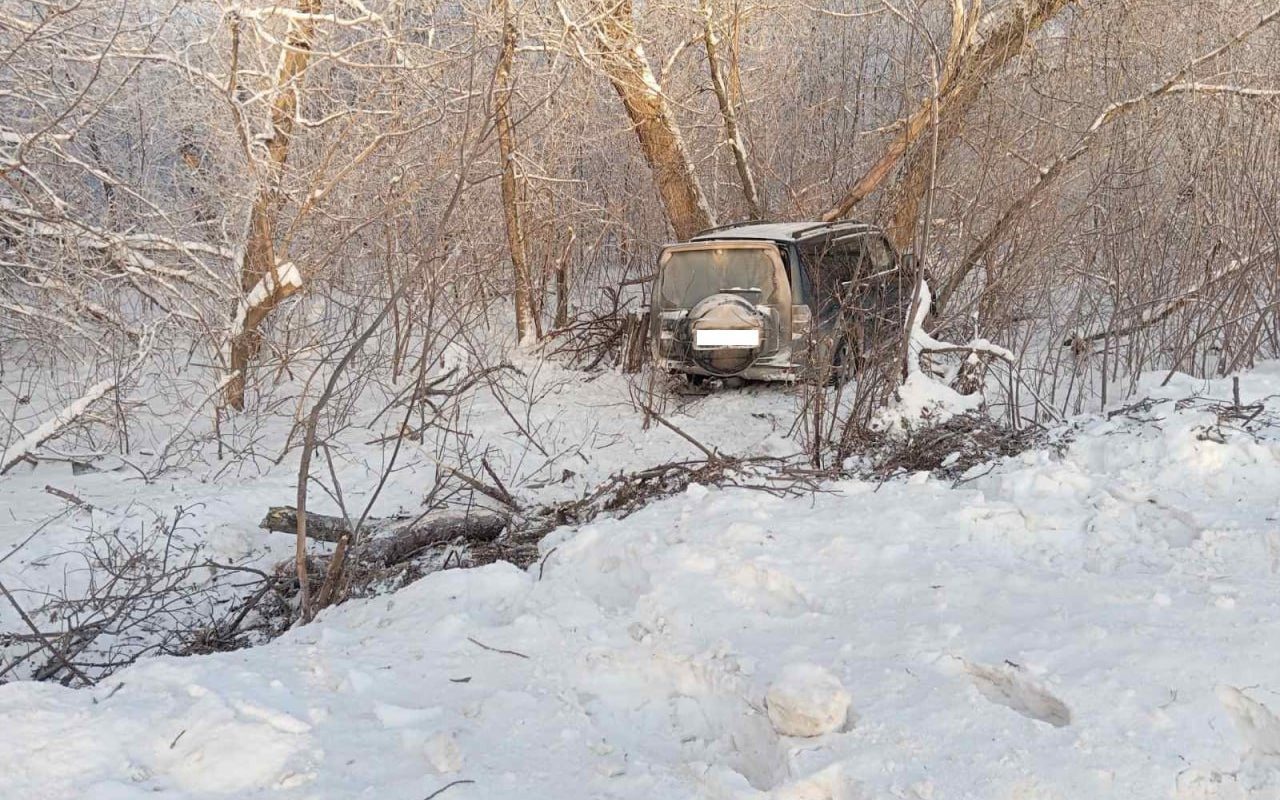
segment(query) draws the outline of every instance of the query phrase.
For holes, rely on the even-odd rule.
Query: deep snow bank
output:
[[[28,683],[0,686],[0,796],[49,798],[236,797],[421,799],[454,780],[450,800],[505,798],[905,798],[1274,797],[1280,789],[1280,727],[1271,711],[1280,708],[1280,431],[1243,432],[1198,404],[1180,409],[1170,400],[1129,415],[1085,421],[1063,455],[1032,452],[954,487],[921,476],[880,486],[850,481],[806,500],[699,487],[628,517],[553,534],[541,578],[504,565],[434,574],[398,594],[331,610],[313,624],[261,648],[207,657],[146,661],[89,692]],[[818,664],[846,687],[856,713],[832,733],[805,739],[778,736],[764,708],[765,692],[789,664]],[[1245,402],[1280,391],[1280,369],[1247,375]],[[1176,398],[1207,387],[1185,384],[1163,391]]]

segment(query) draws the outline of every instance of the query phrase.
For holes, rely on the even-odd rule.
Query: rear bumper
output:
[[[752,380],[793,382],[800,378],[800,369],[787,358],[770,358],[758,360],[746,369],[732,376]],[[657,358],[656,365],[661,371],[713,377],[724,377],[714,375],[688,360],[668,358]]]

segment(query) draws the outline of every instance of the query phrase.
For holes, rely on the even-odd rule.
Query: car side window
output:
[[[861,238],[816,243],[805,250],[803,256],[814,291],[814,299],[819,305],[838,304],[848,285],[855,281],[864,273],[864,260],[867,255]]]
[[[867,252],[873,273],[881,272],[892,268],[894,264],[893,250],[884,238],[879,236],[871,236],[866,238]]]

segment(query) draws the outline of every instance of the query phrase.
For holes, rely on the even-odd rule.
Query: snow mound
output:
[[[70,800],[143,797],[422,800],[448,787],[441,800],[515,800],[699,798],[718,800],[868,800],[872,798],[1124,798],[1128,800],[1255,800],[1280,797],[1280,613],[1280,366],[1242,375],[1240,401],[1263,409],[1232,406],[1230,385],[1174,380],[1151,402],[1076,421],[1069,441],[976,467],[961,480],[840,481],[802,499],[734,488],[697,488],[626,516],[559,530],[543,543],[544,560],[526,572],[506,564],[434,573],[392,595],[349,602],[261,647],[207,656],[148,659],[85,691],[23,681],[0,686],[0,797]],[[26,485],[9,478],[14,519],[50,476],[46,466]],[[726,403],[690,407],[686,422],[723,418]],[[635,453],[610,446],[593,469],[613,469]],[[61,475],[59,485],[98,501],[77,482],[111,477]],[[856,687],[857,725],[851,727],[847,686]],[[257,499],[281,494],[282,478]],[[758,401],[738,394],[736,411]]]
[[[977,410],[982,406],[982,397],[978,394],[964,395],[922,372],[912,372],[895,392],[891,402],[877,413],[873,421],[873,427],[891,433],[924,426],[941,424],[954,417]]]
[[[848,715],[851,699],[839,679],[823,667],[808,663],[794,663],[786,666],[769,688],[766,698],[768,716],[776,731],[783,736],[814,737],[835,731],[843,725]]]

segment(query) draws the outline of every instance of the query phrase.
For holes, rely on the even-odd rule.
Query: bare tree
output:
[[[238,410],[244,409],[245,373],[261,345],[258,329],[262,322],[279,303],[301,287],[301,275],[294,265],[277,261],[275,242],[276,218],[283,203],[280,184],[297,123],[300,88],[310,58],[316,32],[316,18],[321,10],[321,0],[298,0],[297,14],[288,16],[288,32],[283,44],[279,67],[273,82],[269,135],[265,143],[266,154],[260,165],[259,188],[250,212],[247,237],[240,267],[240,284],[245,298],[232,326],[228,369],[235,375],[225,389],[226,404]],[[239,18],[232,16],[230,92],[238,91]]]
[[[714,0],[698,0],[703,20],[702,36],[709,69],[711,83],[723,121],[726,142],[730,148],[741,185],[744,198],[751,218],[759,219],[765,216],[755,177],[749,161],[746,147],[738,121],[738,113],[727,75],[720,54],[720,36],[718,32],[719,23]]]
[[[1132,97],[1110,103],[1092,121],[1068,151],[1056,156],[1050,163],[1038,167],[1034,180],[995,221],[981,239],[970,250],[940,289],[936,305],[943,307],[976,266],[1028,211],[1040,193],[1050,187],[1071,165],[1089,151],[1101,130],[1124,115],[1135,111],[1164,96],[1183,94],[1218,95],[1249,99],[1264,99],[1280,97],[1280,89],[1263,88],[1199,82],[1187,78],[1194,70],[1220,57],[1265,27],[1280,19],[1280,6],[1263,15],[1220,45],[1190,61],[1146,90]]]
[[[980,19],[982,0],[952,0],[951,33],[948,48],[942,57],[934,94],[907,118],[894,124],[900,131],[881,156],[823,217],[826,221],[846,216],[856,204],[881,187],[904,157],[906,161],[890,202],[888,233],[897,246],[905,247],[913,240],[918,213],[931,174],[963,127],[964,118],[980,95],[985,84],[1026,48],[1031,38],[1073,0],[1036,0],[1002,4],[999,9]]]
[[[667,220],[678,239],[688,239],[700,230],[711,226],[714,219],[672,108],[648,60],[643,45],[636,34],[633,7],[630,0],[619,0],[608,3],[593,3],[590,19],[581,26],[573,21],[563,3],[557,3],[565,25],[574,34],[583,29],[587,31],[601,66],[621,100],[631,122],[665,210]],[[586,45],[579,42],[579,53],[587,59]]]
[[[524,193],[517,158],[518,151],[516,129],[510,106],[514,82],[512,74],[517,41],[517,25],[510,0],[494,0],[494,10],[501,15],[501,46],[494,80],[493,103],[501,162],[501,189],[505,227],[514,280],[513,292],[517,338],[522,343],[530,343],[538,339],[538,326],[532,300],[533,288],[521,209]]]

